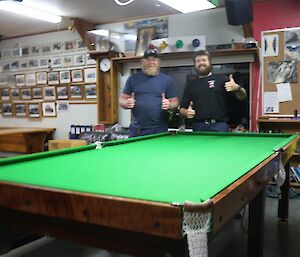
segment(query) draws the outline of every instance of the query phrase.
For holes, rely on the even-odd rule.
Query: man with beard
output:
[[[195,68],[199,77],[186,86],[181,103],[180,113],[189,119],[193,119],[193,131],[215,131],[226,132],[229,128],[227,123],[228,117],[227,104],[230,94],[234,94],[239,100],[244,100],[247,96],[246,90],[235,82],[232,75],[229,76],[229,80],[227,76],[212,73],[212,62],[210,53],[206,51],[200,51],[195,54],[194,61]]]
[[[129,130],[129,137],[133,137],[159,133],[166,132],[168,129],[168,122],[169,110],[177,108],[178,102],[172,80],[169,76],[160,72],[160,62],[157,51],[154,49],[147,49],[144,53],[142,61],[142,71],[131,75],[128,79],[119,100],[120,105],[125,109],[131,109],[133,114],[132,121]]]

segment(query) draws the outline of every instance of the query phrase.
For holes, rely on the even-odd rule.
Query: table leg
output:
[[[290,166],[289,162],[285,165],[286,179],[284,183],[280,188],[280,192],[278,204],[278,218],[282,221],[286,221],[288,220],[289,204],[289,200],[290,182]]]
[[[263,188],[255,197],[249,204],[249,212],[248,235],[248,243],[247,256],[250,257],[262,257],[263,255],[264,233],[264,219],[265,197],[265,188]]]
[[[44,151],[44,143],[47,136],[47,132],[40,132],[36,133],[24,133],[23,136],[25,140],[27,147],[27,153],[31,153],[42,152]]]

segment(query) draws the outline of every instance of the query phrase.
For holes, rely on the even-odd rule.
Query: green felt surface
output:
[[[37,159],[0,165],[0,180],[62,189],[155,201],[164,202],[177,202],[181,203],[187,201],[200,202],[212,197],[268,157],[273,154],[274,150],[285,145],[295,137],[287,135],[224,134],[216,133],[198,133],[200,134],[164,135],[143,140],[129,140],[119,143],[110,143],[104,148],[94,150],[86,147],[79,151],[72,153],[60,151],[57,156],[53,155],[48,158],[48,153],[36,155]]]

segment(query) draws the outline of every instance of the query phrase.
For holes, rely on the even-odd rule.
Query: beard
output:
[[[204,67],[196,67],[196,72],[197,70],[198,75],[203,76],[207,76],[212,70],[212,65],[210,65],[203,68]]]
[[[146,74],[148,76],[156,76],[159,72],[159,67],[143,67],[143,71],[145,75]]]

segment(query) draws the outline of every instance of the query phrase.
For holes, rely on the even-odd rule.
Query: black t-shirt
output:
[[[203,121],[211,119],[215,119],[217,121],[228,121],[228,114],[227,105],[229,100],[232,96],[232,93],[225,91],[225,83],[229,81],[229,78],[224,75],[214,74],[204,78],[198,78],[189,83],[185,89],[180,106],[187,109],[191,100],[193,103],[193,109],[195,110],[195,114],[194,121]]]

